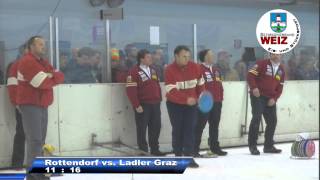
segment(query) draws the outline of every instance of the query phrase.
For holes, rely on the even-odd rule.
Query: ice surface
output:
[[[319,179],[319,141],[315,141],[316,147],[316,155],[311,159],[294,159],[290,158],[291,154],[291,143],[281,144],[277,144],[276,147],[284,151],[280,154],[264,154],[262,151],[263,147],[258,145],[261,155],[259,156],[251,156],[247,147],[233,148],[224,149],[228,151],[228,155],[224,157],[212,158],[197,158],[196,160],[200,166],[200,168],[194,169],[187,168],[184,174],[173,175],[169,174],[89,174],[82,174],[78,175],[70,174],[65,174],[60,177],[55,177],[51,180],[104,180],[108,179],[121,180],[197,180],[314,180]],[[9,171],[0,171],[0,173],[4,173]]]

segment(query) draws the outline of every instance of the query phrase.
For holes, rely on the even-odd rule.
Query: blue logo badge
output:
[[[270,13],[270,23],[271,29],[275,32],[280,33],[284,31],[286,29],[287,25],[287,14],[285,13]]]

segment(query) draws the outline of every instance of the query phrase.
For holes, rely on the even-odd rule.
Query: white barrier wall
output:
[[[97,141],[102,142],[120,141],[129,145],[136,145],[136,130],[133,111],[125,94],[125,84],[97,84],[75,85],[65,84],[55,88],[55,99],[53,104],[49,109],[49,121],[47,138],[47,142],[57,147],[58,154],[63,155],[113,155],[116,153],[109,150],[95,148],[91,147],[91,136],[94,132],[97,136]],[[277,103],[278,123],[275,139],[277,142],[293,140],[298,132],[310,132],[313,138],[319,138],[319,81],[287,81],[285,85],[283,94]],[[247,144],[247,135],[241,136],[241,124],[245,125],[246,86],[245,82],[224,82],[225,96],[223,104],[221,121],[220,126],[220,141],[222,146],[235,146]],[[0,86],[0,167],[4,167],[9,165],[11,158],[13,138],[15,131],[15,123],[14,110],[10,104],[5,86]],[[171,151],[171,127],[165,103],[165,97],[161,105],[162,117],[162,128],[160,138],[160,146],[163,151]],[[208,129],[206,128],[203,135],[202,148],[207,148]],[[248,104],[247,130],[251,119],[251,115],[250,98]],[[259,143],[263,142],[263,134],[259,137]]]
[[[5,86],[0,86],[0,167],[2,167],[7,166],[9,162],[11,162],[12,147],[14,134],[15,132],[15,114],[14,110],[10,104],[9,106],[9,98],[8,98]]]

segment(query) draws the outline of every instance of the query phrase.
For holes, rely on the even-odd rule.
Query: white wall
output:
[[[92,132],[97,134],[97,141],[102,142],[116,141],[120,140],[126,144],[131,145],[136,145],[136,134],[134,118],[132,109],[125,94],[125,84],[119,84],[69,85],[67,84],[55,88],[55,100],[53,104],[49,109],[49,123],[48,128],[47,143],[53,144],[61,155],[85,155],[89,156],[98,155],[113,155],[117,153],[104,149],[94,148],[90,146]],[[319,138],[319,81],[289,81],[285,83],[284,92],[277,105],[278,119],[278,124],[275,138],[276,142],[291,141],[295,139],[297,133],[304,132],[310,132],[313,138]],[[235,146],[247,144],[247,135],[241,137],[240,132],[241,126],[245,121],[245,102],[246,88],[244,82],[224,82],[225,98],[223,104],[220,128],[220,139],[222,146]],[[13,137],[15,132],[15,122],[13,109],[9,103],[5,86],[0,86],[0,168],[9,165],[12,148]],[[164,100],[161,105],[162,117],[162,128],[160,138],[160,148],[166,151],[171,151],[171,128]],[[203,135],[202,147],[207,148],[208,129],[206,128]],[[251,109],[249,104],[248,113],[248,126],[251,118]],[[263,134],[258,141],[263,143]]]

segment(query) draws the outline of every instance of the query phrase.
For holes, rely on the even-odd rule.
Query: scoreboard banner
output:
[[[191,161],[192,157],[151,157],[49,157],[40,157],[35,159],[31,168],[29,169],[28,173],[48,173],[52,174],[57,173],[61,174],[66,173],[75,173],[73,174],[82,173],[154,173],[177,174],[182,174],[185,170]]]

